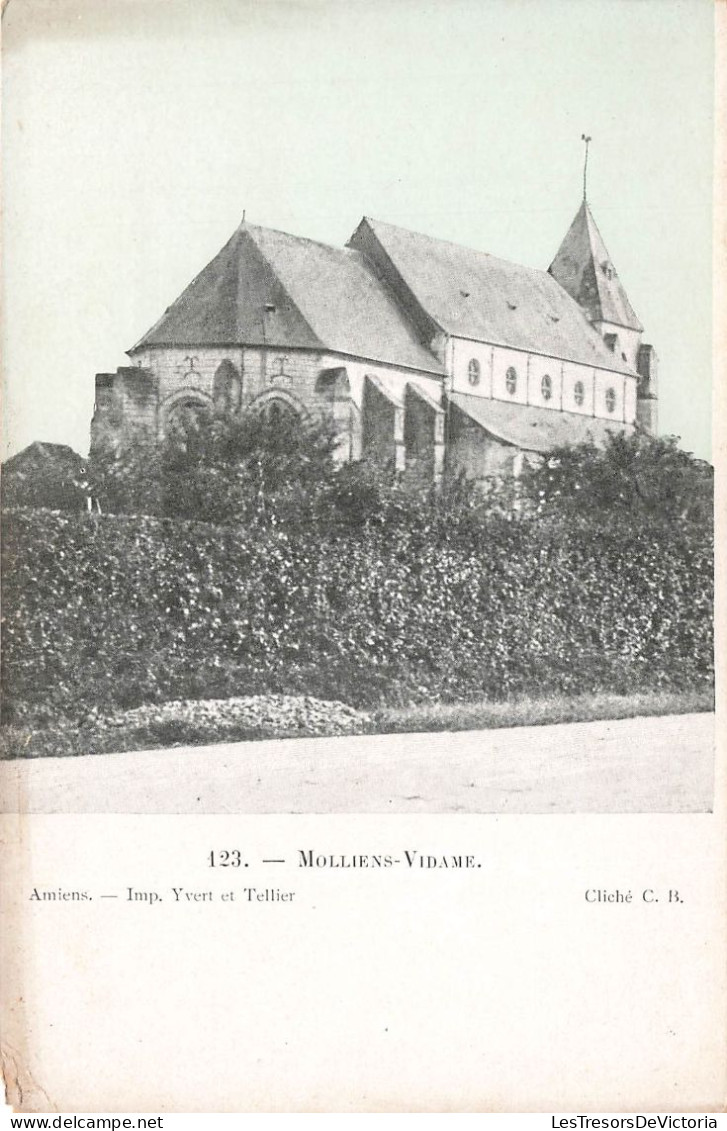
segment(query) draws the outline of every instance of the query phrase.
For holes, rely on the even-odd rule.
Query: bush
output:
[[[45,508],[77,513],[85,509],[86,499],[80,467],[77,476],[69,469],[52,460],[47,466],[38,465],[20,468],[3,466],[0,481],[0,507],[4,510],[16,508]]]
[[[324,421],[300,419],[291,412],[273,422],[257,415],[215,411],[184,419],[173,426],[160,444],[143,431],[132,432],[120,446],[97,446],[90,457],[91,483],[104,513],[143,514],[198,521],[259,525],[302,524],[311,519],[318,499],[335,473],[336,430]]]
[[[516,694],[579,694],[709,686],[712,678],[712,539],[702,525],[649,519],[594,521],[571,515],[541,520],[481,515],[472,499],[448,513],[446,499],[435,505],[402,496],[392,487],[382,511],[361,501],[338,508],[344,517],[337,525],[232,527],[145,517],[75,516],[29,511],[5,515],[3,535],[3,684],[8,718],[67,716],[80,721],[91,710],[132,707],[146,702],[268,693],[308,694],[360,706],[507,697]]]
[[[554,450],[542,465],[527,472],[522,482],[523,498],[537,514],[582,514],[591,511],[598,514],[638,515],[675,522],[692,521],[711,526],[713,515],[714,471],[711,465],[680,449],[677,437],[653,437],[637,431],[630,434],[610,433],[604,448],[591,443],[562,447]]]

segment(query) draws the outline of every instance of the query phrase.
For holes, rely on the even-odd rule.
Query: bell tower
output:
[[[587,198],[587,170],[589,137],[582,135],[586,144],[582,202],[548,270],[551,275],[579,306],[621,364],[625,362],[639,375],[637,421],[647,431],[655,434],[657,422],[657,362],[654,346],[642,344],[643,327],[630,302],[592,214]]]

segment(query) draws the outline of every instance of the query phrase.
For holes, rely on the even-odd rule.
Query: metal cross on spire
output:
[[[586,201],[587,197],[587,178],[588,156],[588,147],[593,137],[582,134],[582,139],[585,144],[585,152],[583,176],[583,200]]]

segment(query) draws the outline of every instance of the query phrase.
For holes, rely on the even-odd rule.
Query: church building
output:
[[[218,406],[279,419],[283,413],[333,418],[339,432],[341,460],[367,459],[438,482],[444,475],[464,473],[475,479],[519,473],[524,460],[539,460],[556,446],[588,440],[602,445],[609,432],[656,431],[657,413],[656,357],[653,347],[642,342],[643,327],[631,306],[585,198],[548,270],[536,270],[365,216],[343,249],[243,222],[221,250],[128,353],[132,364],[96,377],[95,408],[91,431],[92,448],[141,431],[160,439],[174,421]]]

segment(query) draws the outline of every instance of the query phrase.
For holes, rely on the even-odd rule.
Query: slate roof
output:
[[[335,248],[314,241],[243,223],[221,250],[128,354],[153,346],[264,345],[318,349],[380,361],[441,375],[444,371],[440,362],[422,343],[397,302],[364,255],[356,250]]]
[[[3,465],[5,470],[21,470],[25,467],[38,466],[56,467],[59,471],[63,470],[73,473],[79,472],[86,465],[83,457],[77,453],[69,445],[35,441],[6,460]]]
[[[559,446],[583,443],[589,440],[599,446],[605,445],[609,432],[633,432],[633,426],[614,420],[601,419],[583,415],[506,402],[464,394],[451,394],[451,402],[480,426],[500,440],[527,451],[545,453]]]
[[[516,348],[610,370],[633,374],[631,367],[610,350],[571,295],[547,271],[521,266],[485,253],[365,217],[349,242],[352,246],[370,244],[370,234],[419,306],[448,334]]]
[[[550,274],[586,312],[592,321],[606,321],[639,331],[644,330],[632,307],[612,262],[588,205],[584,199],[549,269]]]
[[[430,379],[413,373],[407,376],[406,382],[402,383],[400,377],[395,373],[384,370],[375,375],[369,373],[367,377],[390,402],[403,407],[405,394],[408,387],[412,388],[435,407],[441,407],[439,404],[440,396],[432,391]]]

